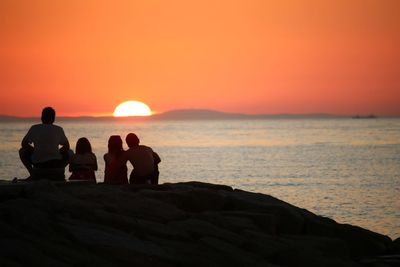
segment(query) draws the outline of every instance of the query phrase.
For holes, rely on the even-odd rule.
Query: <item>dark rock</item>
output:
[[[396,238],[398,239],[395,239],[392,243],[390,247],[390,251],[393,255],[394,254],[400,255],[400,238]]]
[[[257,264],[263,262],[264,264],[263,258],[256,254],[250,253],[237,247],[237,246],[233,245],[228,242],[212,237],[204,237],[199,240],[212,250],[217,252],[223,259],[223,265],[228,266],[249,266]]]
[[[24,197],[26,197],[32,194],[33,189],[32,188],[32,184],[4,184],[4,183],[0,185],[0,202],[3,201],[15,198]]]
[[[215,237],[237,245],[243,242],[243,239],[239,235],[235,233],[222,228],[220,228],[206,221],[201,220],[197,219],[187,219],[189,220],[171,222],[169,225],[174,228],[187,232],[192,238],[197,240],[203,237],[208,236]]]
[[[207,221],[223,229],[226,229],[233,232],[241,232],[248,229],[252,230],[256,230],[258,229],[251,218],[231,215],[227,214],[220,214],[216,212],[207,212],[194,216],[194,218],[195,218]]]
[[[298,234],[302,233],[304,223],[304,219],[298,208],[295,207],[272,197],[260,194],[252,193],[239,190],[235,190],[234,193],[227,194],[227,198],[229,199],[230,203],[228,207],[229,210],[238,211],[248,211],[271,215],[271,219],[275,225],[277,233],[286,234]]]
[[[210,190],[214,191],[218,191],[220,190],[229,192],[233,191],[232,187],[224,185],[215,184],[205,183],[195,181],[192,181],[188,182],[171,184],[165,184],[168,185],[173,189],[176,188],[178,189],[182,187],[185,188],[202,189]]]
[[[152,199],[156,199],[163,203],[169,203],[186,212],[196,213],[205,211],[210,210],[219,210],[223,209],[227,202],[225,198],[216,191],[212,191],[203,189],[203,188],[195,190],[190,187],[177,187],[181,189],[165,192],[154,191],[148,190],[144,190],[139,193],[143,196]]]
[[[0,255],[2,259],[6,259],[11,263],[15,263],[19,264],[23,266],[58,266],[62,267],[70,265],[64,263],[52,257],[47,257],[45,253],[37,249],[29,243],[29,241],[23,239],[19,240],[12,238],[0,238]]]
[[[391,239],[388,237],[359,227],[346,224],[339,224],[330,219],[321,217],[314,215],[313,217],[307,216],[305,222],[306,227],[304,233],[310,235],[315,235],[322,236],[339,238],[345,241],[349,248],[352,256],[360,258],[373,255],[379,255],[387,252],[391,244]]]
[[[385,266],[394,266],[398,265],[399,239],[392,242],[388,237],[354,226],[337,223],[331,219],[319,216],[267,195],[235,190],[228,186],[207,184],[196,182],[156,185],[112,185],[85,183],[70,183],[50,182],[45,180],[32,183],[23,182],[15,184],[0,183],[0,266],[179,266]]]
[[[222,211],[221,214],[225,216],[234,217],[246,218],[252,221],[255,226],[262,232],[274,235],[277,234],[277,226],[278,228],[277,221],[275,215],[255,212],[239,211]]]
[[[386,256],[381,256],[371,257],[360,260],[360,263],[364,265],[364,266],[373,267],[399,267],[400,265],[400,255],[384,255]]]

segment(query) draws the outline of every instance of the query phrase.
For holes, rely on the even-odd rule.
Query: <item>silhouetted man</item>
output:
[[[41,120],[42,124],[33,125],[23,139],[21,143],[22,148],[20,149],[19,154],[22,162],[27,169],[31,177],[33,177],[33,168],[63,168],[68,164],[69,142],[62,128],[53,124],[55,120],[55,111],[52,107],[47,107],[42,110]]]
[[[132,184],[158,184],[158,180],[159,174],[158,165],[161,161],[160,157],[150,147],[143,145],[139,145],[140,141],[138,137],[133,133],[129,133],[126,138],[126,142],[129,148],[123,155],[121,158],[122,160],[122,164],[124,164],[128,161],[133,165],[133,169],[130,175],[129,182]]]

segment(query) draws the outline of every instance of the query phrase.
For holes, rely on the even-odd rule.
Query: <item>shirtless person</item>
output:
[[[31,176],[27,179],[33,178],[32,172],[34,167],[41,168],[64,168],[68,163],[69,148],[70,148],[68,140],[62,128],[53,124],[55,120],[55,111],[52,107],[47,107],[42,110],[41,120],[42,124],[33,125],[23,139],[21,143],[22,148],[20,149],[19,154],[22,162]]]
[[[122,164],[124,164],[128,161],[133,165],[133,169],[130,175],[129,182],[132,184],[158,184],[159,171],[158,170],[158,165],[161,161],[160,157],[150,147],[143,145],[139,145],[140,141],[138,137],[133,133],[129,133],[126,138],[126,142],[129,148],[122,157]]]

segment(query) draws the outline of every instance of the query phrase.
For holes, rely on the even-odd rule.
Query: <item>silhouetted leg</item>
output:
[[[155,164],[154,167],[154,172],[151,177],[151,184],[153,184],[157,185],[159,180],[159,171],[158,164]]]
[[[157,169],[153,174],[151,178],[151,184],[157,185],[159,180],[159,172]]]
[[[29,149],[23,148],[22,147],[19,151],[19,154],[21,161],[28,171],[31,176],[33,168],[33,164],[31,158],[33,151]]]

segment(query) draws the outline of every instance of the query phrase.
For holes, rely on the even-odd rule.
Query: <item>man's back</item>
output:
[[[38,163],[45,162],[51,160],[57,159],[61,159],[62,157],[59,151],[59,145],[69,145],[68,141],[62,128],[58,126],[51,124],[38,124],[32,126],[22,141],[24,143],[34,144],[34,151],[32,157],[33,163]]]
[[[124,159],[131,162],[131,163],[134,168],[132,172],[136,175],[141,176],[145,176],[153,174],[154,170],[154,168],[155,162],[154,164],[153,150],[149,147],[142,145],[137,145],[139,146],[132,147],[128,149],[128,150],[124,152]]]

